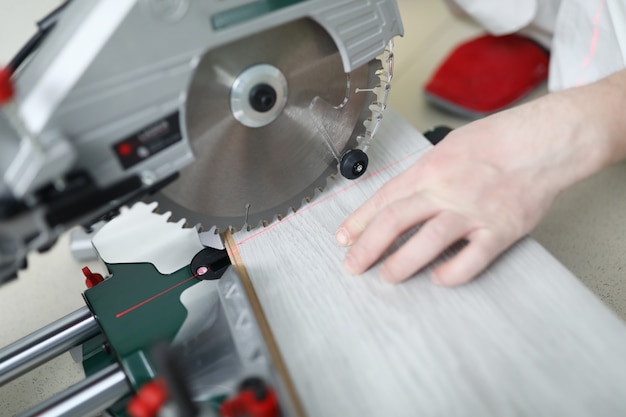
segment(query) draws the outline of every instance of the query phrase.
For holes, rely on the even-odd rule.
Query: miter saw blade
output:
[[[207,52],[199,62],[187,93],[185,112],[185,127],[197,160],[181,172],[180,178],[155,196],[162,210],[169,210],[193,223],[214,226],[223,231],[230,227],[237,229],[255,227],[296,209],[317,190],[326,186],[326,179],[337,171],[337,163],[345,151],[357,146],[357,136],[365,131],[363,123],[372,114],[368,107],[376,98],[371,89],[380,80],[376,74],[381,62],[374,61],[346,74],[337,47],[327,32],[311,20],[305,19],[280,26]]]

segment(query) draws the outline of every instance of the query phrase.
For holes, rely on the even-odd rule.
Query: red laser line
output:
[[[584,59],[581,66],[583,70],[588,66],[595,56],[597,48],[599,36],[599,24],[602,13],[605,7],[606,0],[602,0],[593,20],[593,32],[592,36],[589,50],[587,55]],[[583,74],[579,79],[576,85],[579,86],[585,83],[587,78],[587,74]]]
[[[349,185],[322,199],[316,202],[306,206],[285,218],[281,221],[268,226],[237,243],[237,246],[242,245],[251,240],[275,227],[285,223],[289,220],[331,199],[357,185],[364,181],[371,179],[373,177],[377,176],[393,167],[418,154],[424,152],[421,150],[412,153],[387,165],[380,169],[360,179],[353,182]]]
[[[155,295],[127,309],[115,315],[116,318],[119,318],[131,312],[163,295],[180,286],[184,284],[197,277],[198,275],[196,274],[188,278],[171,287],[166,289]]]

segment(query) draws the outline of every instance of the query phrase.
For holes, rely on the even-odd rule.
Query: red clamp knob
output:
[[[258,398],[254,391],[245,389],[238,393],[235,397],[223,402],[220,408],[220,416],[225,417],[279,417],[279,407],[277,398],[275,392],[268,388],[263,399]]]
[[[142,386],[134,397],[128,402],[126,412],[132,417],[155,417],[168,399],[168,395],[164,380],[158,379],[147,383]]]
[[[82,272],[86,279],[85,282],[87,288],[91,288],[95,286],[104,281],[104,279],[102,275],[101,274],[92,272],[89,268],[90,267],[84,267],[83,269],[82,267]]]
[[[0,69],[0,106],[1,106],[11,101],[14,95],[14,89],[13,84],[11,79],[12,71],[8,68]]]

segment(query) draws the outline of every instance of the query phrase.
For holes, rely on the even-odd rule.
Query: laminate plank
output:
[[[308,416],[551,416],[626,415],[626,325],[536,242],[527,237],[513,247],[477,280],[453,290],[432,285],[424,271],[399,286],[380,282],[377,267],[358,277],[344,273],[341,262],[346,250],[335,245],[333,235],[339,223],[387,180],[403,170],[430,148],[427,142],[397,114],[390,110],[370,151],[371,166],[365,178],[354,183],[343,179],[330,180],[327,190],[297,212],[261,230],[245,231],[234,234],[236,244]]]

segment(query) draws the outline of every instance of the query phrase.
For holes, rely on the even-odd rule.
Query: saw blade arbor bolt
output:
[[[271,85],[264,83],[260,83],[252,88],[249,95],[249,99],[251,107],[255,110],[259,112],[266,112],[272,109],[276,103],[277,98],[277,94],[275,89]]]
[[[288,92],[288,85],[285,76],[280,69],[268,64],[256,64],[242,71],[235,79],[230,90],[230,105],[232,116],[244,126],[255,128],[266,126],[276,120],[281,114],[287,102]]]
[[[342,156],[340,164],[340,172],[345,178],[353,180],[362,176],[367,169],[369,160],[367,154],[363,151],[359,149],[351,149]]]

